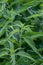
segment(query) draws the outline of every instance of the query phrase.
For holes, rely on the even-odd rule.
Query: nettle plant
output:
[[[0,65],[43,65],[43,0],[0,0]]]

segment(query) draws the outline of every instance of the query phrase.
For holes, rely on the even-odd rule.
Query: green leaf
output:
[[[6,55],[8,55],[8,52],[4,51],[3,51],[1,52],[0,53],[0,58]]]
[[[41,37],[43,37],[43,32],[34,32],[32,33],[34,34],[29,37],[34,40],[35,39]]]
[[[17,55],[28,58],[29,59],[35,62],[36,62],[31,56],[31,55],[23,51],[19,51],[16,55]]]
[[[33,50],[35,52],[42,58],[42,57],[35,46],[33,40],[32,40],[28,37],[24,37],[24,40]]]

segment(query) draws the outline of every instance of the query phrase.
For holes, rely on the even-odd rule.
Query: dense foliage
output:
[[[0,0],[0,65],[43,65],[43,0]]]

